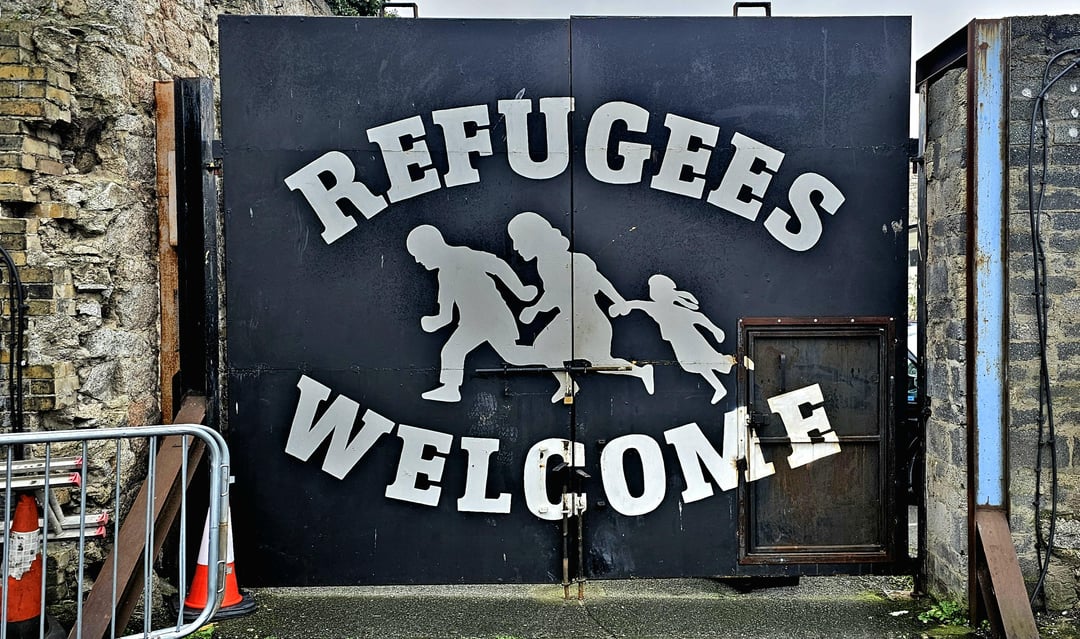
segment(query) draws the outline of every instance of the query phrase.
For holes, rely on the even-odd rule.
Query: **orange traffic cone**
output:
[[[38,506],[34,497],[24,494],[18,498],[11,526],[8,554],[8,579],[4,589],[7,601],[7,637],[39,637],[42,611],[42,581],[41,532],[38,519]],[[53,619],[46,617],[46,637],[64,636],[63,630]]]
[[[230,509],[227,519],[227,548],[225,585],[223,601],[213,619],[225,619],[242,616],[254,612],[256,608],[255,600],[250,594],[239,590],[235,573],[231,515]],[[207,605],[210,595],[207,588],[209,576],[208,558],[209,540],[209,515],[205,524],[195,573],[193,577],[189,593],[184,602],[184,616],[187,621],[195,620]]]

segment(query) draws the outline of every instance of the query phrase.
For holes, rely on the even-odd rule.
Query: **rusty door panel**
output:
[[[858,552],[882,553],[885,549],[882,540],[883,525],[881,509],[872,507],[880,504],[880,469],[878,444],[866,442],[845,443],[843,454],[835,455],[804,467],[778,469],[776,475],[751,484],[751,535],[748,546],[752,553]],[[787,453],[787,444],[769,444],[763,446],[766,459],[782,459]]]
[[[740,561],[744,563],[834,563],[891,561],[898,534],[893,529],[892,471],[889,445],[893,430],[892,407],[894,364],[893,321],[889,318],[790,319],[770,318],[741,321],[742,348],[749,361],[745,386],[748,420],[759,443],[763,458],[774,466],[775,474],[745,485],[742,492]],[[823,401],[817,409],[825,412],[839,452],[793,468],[787,458],[805,446],[824,445],[823,433],[812,430],[804,441],[795,441],[786,433],[784,423],[768,404],[768,398],[815,383],[820,387]],[[815,408],[801,405],[803,417]]]

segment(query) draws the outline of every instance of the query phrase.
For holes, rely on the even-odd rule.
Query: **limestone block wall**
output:
[[[28,294],[24,374],[26,424],[29,429],[91,428],[152,424],[161,421],[158,363],[159,307],[155,173],[154,82],[179,77],[217,77],[217,17],[220,13],[329,14],[323,0],[4,0],[0,15],[0,242],[12,255]],[[50,544],[50,598],[72,596],[68,564],[74,565],[71,544]],[[112,507],[112,470],[91,461],[91,506]],[[104,545],[92,543],[86,554],[91,567],[102,558]],[[131,464],[128,484],[132,493],[138,482],[138,466]],[[4,428],[11,423],[4,391]],[[4,341],[3,357],[9,357],[10,346]],[[6,359],[0,369],[7,376]]]
[[[1045,406],[1040,410],[1039,377],[1040,361],[1030,212],[1028,163],[1032,111],[1043,86],[1047,61],[1059,52],[1080,48],[1080,16],[1008,18],[1007,136],[1008,153],[1001,166],[1007,205],[1007,327],[1007,412],[1008,506],[1013,537],[1025,581],[1032,590],[1041,574],[1038,558],[1047,554],[1052,519],[1056,529],[1045,587],[1045,605],[1053,611],[1080,606],[1080,68],[1069,70],[1047,95],[1047,165],[1043,179],[1041,142],[1034,147],[1034,187],[1046,179],[1040,223],[1046,260],[1047,363],[1056,425],[1056,436],[1051,440]],[[966,599],[967,575],[966,500],[967,463],[965,410],[966,190],[966,70],[949,71],[929,84],[925,211],[929,229],[926,272],[928,394],[933,414],[927,425],[927,467],[928,583],[932,594],[962,601]],[[1052,78],[1080,54],[1074,50],[1046,73]],[[1042,449],[1042,469],[1037,487],[1036,457]],[[1059,479],[1054,490],[1050,461],[1055,460]]]
[[[1010,153],[1007,160],[1009,349],[1008,418],[1010,521],[1025,580],[1032,586],[1038,578],[1035,521],[1040,518],[1044,539],[1050,530],[1051,488],[1049,433],[1045,429],[1041,446],[1044,452],[1040,506],[1034,509],[1036,451],[1040,445],[1038,388],[1039,350],[1035,312],[1031,229],[1028,200],[1028,148],[1034,99],[1040,92],[1047,61],[1058,52],[1080,47],[1080,15],[1014,18],[1009,20],[1008,140]],[[1055,545],[1046,584],[1046,605],[1054,611],[1077,607],[1080,584],[1080,67],[1066,74],[1047,94],[1046,113],[1049,123],[1048,165],[1041,223],[1047,266],[1047,354],[1056,426],[1056,457],[1059,475]],[[1035,187],[1041,174],[1041,147],[1035,147]],[[1051,76],[1064,69],[1066,64],[1055,64]],[[1075,60],[1080,54],[1075,52],[1063,61]]]
[[[927,230],[925,300],[927,306],[926,343],[926,390],[932,413],[926,424],[926,445],[927,589],[938,598],[966,601],[968,571],[967,504],[967,435],[965,389],[966,243],[966,145],[967,81],[965,69],[948,71],[929,85],[927,99],[927,133],[924,159]]]

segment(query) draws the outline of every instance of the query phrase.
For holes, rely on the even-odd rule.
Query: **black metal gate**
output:
[[[756,574],[891,569],[901,546],[890,449],[902,361],[893,333],[905,314],[909,22],[901,18],[785,19],[579,18],[549,21],[221,18],[225,166],[229,436],[235,455],[234,511],[245,578],[257,584],[550,581],[605,577]]]

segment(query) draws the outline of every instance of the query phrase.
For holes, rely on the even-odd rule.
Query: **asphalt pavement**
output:
[[[932,602],[912,597],[909,577],[803,577],[799,583],[742,592],[729,582],[707,579],[632,580],[588,582],[582,601],[573,586],[568,601],[561,585],[476,585],[307,588],[269,588],[252,590],[260,607],[252,616],[216,622],[215,639],[429,639],[652,638],[675,639],[752,637],[761,639],[852,638],[896,639],[941,636],[964,636],[961,628],[941,629],[916,619]]]

